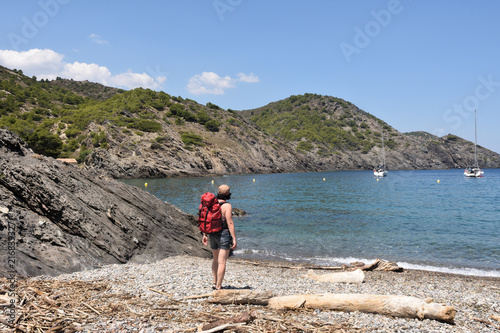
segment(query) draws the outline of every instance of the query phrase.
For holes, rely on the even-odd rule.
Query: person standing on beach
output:
[[[230,187],[227,185],[219,185],[217,198],[221,206],[222,220],[222,230],[216,233],[209,234],[207,238],[207,234],[203,234],[202,241],[204,245],[208,245],[208,240],[210,240],[210,246],[213,254],[212,271],[214,280],[213,285],[213,289],[221,290],[226,268],[226,264],[231,250],[235,250],[237,245],[234,225],[232,217],[232,205],[226,201],[231,198]]]

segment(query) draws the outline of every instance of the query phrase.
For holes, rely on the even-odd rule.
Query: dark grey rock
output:
[[[0,129],[0,276],[13,272],[24,276],[53,275],[98,267],[107,264],[154,261],[173,255],[185,254],[208,257],[210,252],[201,243],[195,220],[189,215],[138,188],[127,185],[107,177],[103,177],[51,158],[33,154],[23,141],[8,131]]]
[[[236,208],[233,207],[232,210],[232,216],[239,217],[248,215],[247,214],[247,212],[242,209]]]

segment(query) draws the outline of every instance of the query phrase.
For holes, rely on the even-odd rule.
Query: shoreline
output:
[[[487,277],[500,278],[500,270],[490,269],[483,269],[468,267],[456,267],[452,268],[444,266],[440,266],[420,264],[415,264],[404,261],[395,261],[396,264],[406,270],[426,271],[428,272],[443,273],[468,276]],[[280,258],[270,259],[259,256],[252,257],[252,255],[247,256],[246,254],[240,253],[236,253],[236,259],[246,260],[253,261],[251,260],[262,261],[279,262],[298,265],[309,265],[319,267],[327,267],[332,266],[329,264],[322,265],[311,262],[311,260],[295,258],[293,259],[288,259]],[[337,258],[337,266],[348,265],[352,262],[359,262],[370,263],[378,259],[344,258]],[[381,258],[383,260],[388,261],[387,259]],[[244,257],[239,257],[241,255]]]
[[[116,331],[139,332],[180,332],[193,331],[201,324],[256,310],[258,314],[257,319],[245,326],[248,332],[257,332],[259,327],[278,332],[292,331],[303,332],[324,332],[342,329],[346,332],[392,332],[402,330],[413,332],[497,332],[500,325],[500,304],[500,278],[473,276],[405,269],[403,272],[365,271],[365,281],[360,284],[336,284],[314,281],[303,276],[311,269],[316,269],[317,274],[331,273],[313,265],[286,263],[269,260],[250,260],[234,257],[229,259],[223,286],[238,289],[270,290],[276,295],[321,294],[326,293],[392,295],[411,296],[421,299],[432,297],[435,302],[453,306],[456,310],[455,325],[427,319],[423,320],[393,317],[369,313],[303,309],[282,311],[272,310],[264,306],[248,305],[219,305],[206,302],[206,294],[211,294],[211,259],[183,255],[167,258],[155,263],[111,265],[98,269],[60,275],[55,277],[40,276],[25,281],[48,297],[65,292],[68,285],[68,302],[74,302],[64,311],[67,318],[69,309],[86,313],[86,317],[78,313],[79,319],[72,324],[83,332]],[[184,298],[205,295],[200,298],[186,299]],[[40,299],[39,307],[46,304]]]

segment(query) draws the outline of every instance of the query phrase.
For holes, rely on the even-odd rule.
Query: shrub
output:
[[[77,158],[76,159],[78,163],[82,163],[84,162],[86,157],[93,151],[85,148],[87,147],[84,145],[82,145],[80,149],[80,152]]]
[[[65,133],[68,138],[73,138],[77,136],[81,133],[81,130],[72,125],[73,126],[68,127],[68,129],[66,129],[64,133]]]
[[[44,155],[56,158],[60,154],[62,149],[63,143],[59,137],[45,130],[39,130],[29,135],[26,141],[35,152]]]
[[[197,146],[202,146],[204,145],[202,137],[199,136],[193,133],[187,132],[181,132],[181,139],[186,146],[196,145]]]
[[[310,151],[312,150],[313,146],[314,145],[310,142],[308,141],[300,141],[297,147],[297,151],[311,152]]]
[[[221,108],[217,105],[210,102],[209,102],[205,105],[211,109],[216,110],[222,110],[222,108]]]
[[[184,107],[180,104],[174,104],[170,106],[170,109],[168,113],[166,114],[169,116],[180,116],[180,114],[184,109]]]
[[[162,128],[161,124],[155,121],[150,120],[146,119],[130,119],[129,122],[126,127],[135,129],[146,132],[157,132],[161,130]]]
[[[76,139],[72,139],[68,141],[67,144],[63,145],[62,150],[66,152],[72,152],[78,149],[78,143]]]
[[[229,118],[227,121],[228,124],[231,125],[235,126],[240,125],[241,125],[241,122],[238,120],[234,118]]]
[[[206,112],[207,111],[201,110],[203,111],[198,112],[196,116],[197,116],[198,122],[198,123],[203,124],[204,124],[212,119],[210,117]]]
[[[204,124],[206,125],[204,125],[207,130],[213,132],[218,132],[219,130],[219,122],[215,120],[209,120],[209,121]]]
[[[98,132],[100,133],[93,132],[91,133],[92,141],[93,146],[96,147],[106,148],[107,146],[107,140],[106,133],[103,131]]]

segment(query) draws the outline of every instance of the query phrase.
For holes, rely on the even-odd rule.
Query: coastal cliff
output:
[[[144,191],[109,178],[96,175],[69,164],[33,153],[25,142],[9,131],[0,129],[0,240],[0,277],[12,273],[25,276],[54,275],[95,268],[105,265],[132,262],[153,262],[169,256],[186,254],[208,258],[209,252],[201,243],[195,222],[192,216],[184,213]]]

